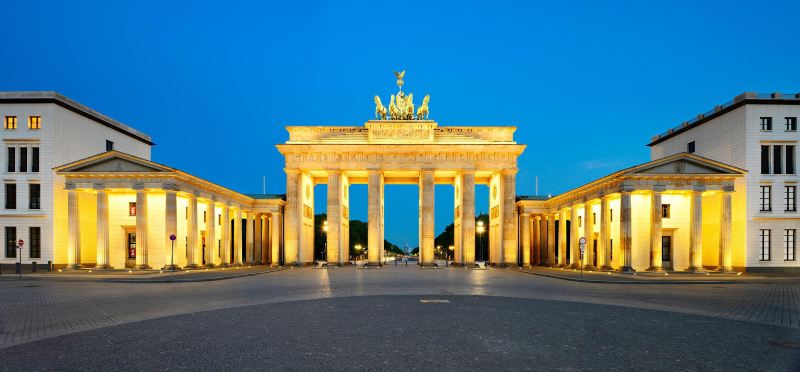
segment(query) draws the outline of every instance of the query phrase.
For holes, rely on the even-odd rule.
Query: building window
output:
[[[608,246],[609,252],[609,259],[612,260],[613,260],[613,239],[609,239],[609,248]],[[610,263],[609,264],[610,266]]]
[[[582,216],[578,216],[578,227],[582,227]]]
[[[773,165],[772,174],[782,174],[782,147],[784,146],[772,146],[773,148]]]
[[[41,227],[29,227],[29,252],[30,258],[41,258]]]
[[[32,147],[31,150],[31,172],[39,172],[39,147]]]
[[[29,184],[29,209],[33,209],[37,210],[41,208],[40,201],[40,196],[41,184]]]
[[[762,145],[761,148],[761,174],[769,174],[770,172],[770,161],[769,156],[770,152],[769,150],[770,146],[766,145]]]
[[[6,197],[5,200],[5,209],[16,209],[16,184],[11,183],[7,183],[5,186]]]
[[[6,258],[16,258],[16,227],[5,227],[6,250],[5,255]]]
[[[764,131],[771,131],[772,129],[772,117],[761,117],[761,130]]]
[[[4,128],[7,129],[16,129],[17,127],[17,117],[15,116],[7,116],[5,117]]]
[[[759,261],[770,261],[771,236],[771,230],[767,229],[760,229],[760,244]]]
[[[206,223],[207,221],[207,211],[204,211],[203,216],[203,222]]]
[[[795,159],[796,159],[795,154],[795,145],[785,145],[786,151],[785,153],[786,157],[786,174],[796,174]]]
[[[796,194],[797,186],[785,186],[785,211],[793,212],[797,211],[796,200]]]
[[[786,131],[796,131],[797,129],[797,117],[786,117]]]
[[[687,152],[690,153],[694,153],[695,151],[695,141],[692,141],[687,144]]]
[[[609,209],[609,222],[613,222],[613,209]]]
[[[31,129],[41,129],[41,116],[29,116],[28,119],[28,128]]]
[[[795,261],[796,234],[796,229],[786,229],[784,236],[784,260],[789,261]]]
[[[114,149],[114,142],[109,140],[106,140],[106,151],[113,151]]]
[[[592,214],[592,218],[593,224],[597,225],[597,214],[593,212]]]
[[[129,202],[129,216],[136,216],[137,214],[137,207],[136,202]]]
[[[188,220],[188,213],[189,207],[187,207],[189,206],[185,207],[185,219]]]
[[[767,185],[762,185],[760,193],[760,212],[768,212],[772,211],[771,206],[771,186]]]
[[[27,172],[27,149],[26,147],[22,147],[18,150],[20,150],[20,158],[19,171],[22,172]]]
[[[670,213],[671,211],[670,204],[662,204],[661,209],[661,214],[662,218],[670,218]]]
[[[16,156],[16,148],[12,147],[8,147],[7,150],[7,171],[10,172],[15,172]]]

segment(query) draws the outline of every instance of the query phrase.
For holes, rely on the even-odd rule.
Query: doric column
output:
[[[381,179],[382,175],[380,171],[376,170],[369,170],[368,173],[368,252],[368,265],[372,265],[377,266],[381,265],[381,260],[380,253],[382,242],[380,241],[381,233]]]
[[[434,223],[434,174],[433,170],[424,170],[420,172],[420,203],[421,223],[420,230],[421,234],[420,249],[420,264],[424,266],[435,264],[434,249],[435,228]]]
[[[148,238],[147,198],[147,192],[141,188],[136,191],[136,253],[137,267],[141,269],[150,269],[148,254],[148,246],[147,242]]]
[[[542,257],[541,252],[541,215],[534,216],[533,225],[533,243],[531,263],[533,265],[540,265],[542,261],[541,258]]]
[[[177,240],[177,195],[175,190],[165,190],[165,222],[164,251],[165,264],[163,268],[168,269],[177,268],[177,260],[174,254],[173,246],[174,242],[170,240],[170,235],[175,234]]]
[[[231,259],[230,250],[231,247],[230,242],[230,226],[229,209],[228,205],[223,205],[221,208],[221,217],[220,232],[221,244],[220,253],[221,261],[220,266],[225,267],[229,267],[231,263]]]
[[[568,240],[566,225],[567,218],[567,214],[566,209],[561,209],[560,214],[558,222],[559,226],[558,239],[558,266],[561,267],[567,266],[566,256],[567,244],[567,238]]]
[[[599,264],[603,270],[613,270],[612,263],[612,248],[608,241],[611,239],[610,228],[608,198],[607,196],[601,196],[600,215],[600,224],[598,244],[598,253],[601,259]]]
[[[79,191],[70,188],[68,191],[68,268],[75,269],[79,269],[82,267],[81,262],[80,250],[81,246],[80,233],[79,195]]]
[[[261,239],[261,251],[262,253],[258,264],[268,264],[269,260],[269,251],[270,239],[269,235],[271,222],[268,215],[263,215]]]
[[[474,265],[475,261],[475,172],[471,170],[461,172],[462,181],[461,190],[462,199],[461,202],[461,246],[462,244],[461,252],[462,264],[467,265]]]
[[[213,267],[216,265],[217,249],[218,249],[216,235],[216,228],[217,220],[215,208],[215,201],[210,200],[206,203],[205,240],[205,267]]]
[[[503,209],[502,207],[503,219],[503,263],[506,265],[511,265],[516,266],[518,263],[518,250],[517,237],[518,232],[517,228],[516,194],[515,182],[517,169],[510,169],[502,171],[503,193]]]
[[[235,266],[239,266],[243,264],[242,251],[242,212],[241,208],[236,208],[234,212],[234,223],[233,234],[234,250],[233,263]]]
[[[272,218],[270,222],[271,234],[271,246],[270,265],[276,266],[281,264],[281,236],[283,231],[282,214],[277,212],[272,214]]]
[[[584,256],[584,266],[586,270],[595,270],[596,268],[594,264],[595,259],[594,244],[594,217],[593,208],[587,200],[584,206],[584,236],[587,240]]]
[[[650,261],[650,267],[646,270],[651,271],[662,271],[662,203],[662,193],[664,190],[664,186],[655,186],[651,195],[651,208]]]
[[[579,215],[579,212],[582,206],[574,206],[571,208],[570,229],[570,267],[574,269],[580,269],[582,266],[582,262],[580,254],[579,240],[582,232],[581,219]]]
[[[199,264],[201,248],[201,242],[199,238],[197,215],[198,217],[197,198],[193,195],[189,195],[187,198],[188,205],[187,240],[187,250],[186,254],[187,260],[187,268],[200,268]]]
[[[263,214],[256,214],[254,219],[255,223],[254,229],[253,248],[253,264],[260,264],[262,260],[261,254],[262,256],[263,232]]]
[[[531,263],[531,218],[530,214],[526,213],[520,213],[520,232],[522,239],[522,266],[529,267]]]
[[[632,263],[632,254],[631,250],[632,238],[632,230],[631,219],[632,215],[631,206],[631,191],[626,190],[621,193],[620,212],[620,246],[622,254],[623,262],[620,270],[623,272],[633,272]]]
[[[97,258],[96,269],[110,269],[112,268],[109,261],[110,251],[109,247],[108,202],[108,195],[106,191],[101,189],[102,190],[97,190],[96,199],[97,246],[96,252],[97,254]]]
[[[548,215],[546,239],[547,252],[545,266],[551,267],[559,264],[555,259],[555,254],[556,248],[555,239],[556,235],[555,234],[556,219],[557,213],[553,213]]]
[[[254,238],[255,234],[254,229],[255,219],[255,215],[252,211],[248,211],[247,214],[246,239],[246,261],[248,265],[254,264]]]
[[[717,270],[724,271],[733,271],[732,262],[732,251],[731,247],[732,231],[732,200],[731,202],[732,187],[723,191],[721,197],[720,234],[720,245],[719,249],[720,253],[720,264]]]
[[[693,272],[704,272],[702,252],[702,189],[697,187],[690,192],[690,260],[689,258],[690,264],[688,271]]]
[[[301,247],[299,245],[299,230],[302,225],[301,222],[302,215],[299,191],[300,174],[299,170],[293,169],[285,169],[287,177],[286,188],[286,203],[284,227],[284,260],[285,264],[296,264],[300,261],[299,251]],[[247,229],[251,229],[250,225]]]
[[[327,239],[327,260],[329,264],[339,265],[343,264],[342,249],[341,242],[342,224],[341,220],[342,212],[342,175],[340,171],[336,170],[328,170],[328,177],[327,206],[327,220],[328,224]]]

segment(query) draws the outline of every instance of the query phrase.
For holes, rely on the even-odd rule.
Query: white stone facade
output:
[[[735,183],[736,191],[732,197],[733,227],[732,247],[735,267],[746,267],[748,271],[769,270],[800,270],[800,261],[796,259],[784,260],[784,237],[787,230],[800,230],[800,215],[795,208],[786,208],[785,198],[786,186],[797,189],[799,178],[797,172],[798,143],[800,139],[798,132],[787,128],[787,118],[800,118],[800,99],[797,95],[744,93],[725,105],[720,106],[689,123],[654,138],[650,145],[652,160],[687,151],[689,142],[694,142],[694,154],[747,170],[746,176]],[[782,146],[782,174],[761,174],[761,145]],[[763,228],[771,231],[770,258],[765,260],[761,258],[760,232]],[[761,211],[761,186],[771,186],[771,211]],[[794,172],[786,174],[786,146],[794,146]],[[762,118],[772,118],[772,130],[762,130]]]

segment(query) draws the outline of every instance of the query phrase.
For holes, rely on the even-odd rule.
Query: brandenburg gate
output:
[[[306,264],[313,261],[314,231],[314,185],[327,183],[327,260],[330,265],[342,264],[349,259],[349,185],[368,184],[368,265],[379,265],[383,262],[384,228],[384,185],[389,184],[417,184],[419,188],[419,219],[420,265],[434,265],[434,184],[450,184],[454,186],[454,261],[463,265],[475,263],[475,184],[489,185],[489,262],[500,265],[517,263],[517,222],[515,183],[518,157],[526,147],[513,141],[514,127],[441,126],[428,118],[429,95],[415,111],[412,94],[406,95],[402,90],[404,72],[396,73],[399,92],[392,96],[387,110],[378,96],[374,96],[376,120],[369,120],[362,126],[315,126],[287,127],[289,140],[276,146],[285,159],[285,171],[287,176],[284,233],[284,259],[286,264]]]

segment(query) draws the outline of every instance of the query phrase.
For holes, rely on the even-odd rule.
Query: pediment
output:
[[[173,170],[147,160],[131,157],[124,157],[117,155],[113,155],[75,164],[71,166],[66,166],[58,171],[63,172],[89,172],[106,173],[121,172],[125,173],[136,172],[169,172]]]
[[[673,175],[678,174],[741,174],[742,172],[738,171],[734,168],[726,165],[710,161],[706,161],[698,157],[683,156],[670,159],[664,159],[664,161],[656,161],[644,164],[628,172],[630,174],[669,174]]]

